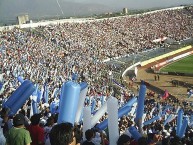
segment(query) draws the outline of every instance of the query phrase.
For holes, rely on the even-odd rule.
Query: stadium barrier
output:
[[[193,51],[192,51],[185,53],[172,58],[163,62],[159,63],[154,66],[154,69],[159,68],[170,63],[174,62],[178,60],[186,57],[193,54]]]
[[[188,76],[193,77],[193,74],[191,73],[187,73],[173,72],[160,72],[160,68],[164,66],[174,62],[181,59],[191,55],[193,55],[193,50],[190,51],[185,53],[174,57],[170,59],[164,61],[153,66],[152,67],[152,68],[154,72],[155,73],[164,74],[173,75],[184,76]]]
[[[166,54],[162,55],[159,56],[145,61],[141,62],[141,66],[145,66],[149,64],[160,60],[174,55],[182,52],[188,50],[192,48],[192,46],[190,45],[185,47],[184,47],[180,49],[170,52]]]
[[[122,77],[124,77],[127,73],[128,71],[132,70],[136,70],[135,72],[136,74],[134,75],[137,75],[137,70],[134,68],[136,68],[136,67],[141,65],[141,62],[138,62],[133,65],[129,67],[122,73]]]
[[[188,76],[193,77],[193,74],[188,73],[184,73],[174,72],[163,72],[166,73],[169,75],[173,75],[184,76]],[[159,73],[159,72],[158,71],[158,73]]]
[[[122,73],[122,77],[124,77],[129,71],[134,70],[136,70],[134,69],[138,67],[136,66],[145,66],[149,64],[154,62],[159,61],[162,59],[173,56],[173,55],[186,51],[193,48],[192,47],[191,45],[184,47],[180,49],[170,52],[166,54],[161,55],[157,57],[152,58],[148,60],[142,62],[138,62],[133,65],[129,67]],[[172,62],[187,56],[193,54],[193,51],[189,51],[191,52],[187,52],[181,55],[177,56],[173,58],[162,62],[157,64],[154,67],[153,65],[154,73],[160,73],[160,72],[155,69],[158,68]],[[162,75],[163,74],[168,74],[168,72],[161,72]],[[192,74],[186,74],[185,75],[189,76]],[[136,74],[137,76],[137,72],[135,72]]]

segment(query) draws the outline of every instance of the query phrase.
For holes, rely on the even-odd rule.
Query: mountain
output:
[[[193,0],[120,0],[99,0],[95,1],[91,0],[0,0],[0,24],[5,23],[12,23],[16,21],[16,17],[19,15],[25,14],[29,14],[29,18],[33,20],[35,19],[39,19],[63,17],[76,16],[87,16],[95,14],[111,12],[118,11],[120,11],[125,7],[129,9],[144,9],[158,7],[164,7],[177,6],[185,4],[193,4]]]
[[[16,16],[24,14],[28,14],[30,19],[34,20],[35,19],[41,19],[57,17],[81,16],[97,14],[102,13],[111,12],[113,9],[111,7],[103,5],[104,4],[88,3],[73,2],[61,0],[11,0],[0,0],[0,23],[11,23],[16,21]]]
[[[146,9],[158,7],[166,7],[177,6],[182,5],[193,4],[193,0],[96,0],[98,1],[94,1],[94,3],[102,4],[107,6],[111,6],[113,8],[118,9],[122,9],[124,7],[131,9]],[[65,0],[68,1],[79,2],[84,3],[88,3],[92,1],[93,0]]]

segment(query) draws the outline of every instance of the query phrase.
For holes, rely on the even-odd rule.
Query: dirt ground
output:
[[[139,85],[141,80],[143,80],[152,86],[154,86],[162,90],[162,92],[163,94],[165,90],[168,90],[169,94],[176,97],[181,101],[184,101],[193,102],[193,97],[188,98],[187,91],[187,90],[189,87],[185,85],[184,86],[180,85],[176,86],[173,84],[172,85],[172,80],[176,80],[191,84],[191,85],[193,89],[193,77],[184,76],[172,75],[163,74],[159,74],[159,81],[154,79],[156,74],[149,68],[154,65],[167,60],[168,59],[172,58],[179,55],[193,50],[193,48],[190,49],[182,52],[181,52],[169,57],[165,58],[162,59],[147,65],[143,67],[138,67],[137,80],[134,82],[133,87],[136,91]],[[147,87],[148,89],[147,91],[151,90],[158,94],[161,92],[157,92],[151,87]],[[127,78],[124,78],[124,80],[128,83],[131,81]]]
[[[143,80],[154,86],[155,86],[163,90],[168,90],[169,94],[170,94],[176,97],[180,100],[182,101],[186,100],[189,101],[193,101],[193,97],[188,98],[187,91],[188,87],[186,86],[174,86],[171,82],[171,80],[177,80],[181,81],[186,82],[193,85],[193,77],[183,76],[179,76],[169,75],[159,74],[160,78],[158,82],[158,80],[155,81],[155,76],[156,74],[150,71],[149,67],[144,67],[146,68],[138,68],[138,73],[137,80],[135,84],[136,86],[141,81],[139,80]]]

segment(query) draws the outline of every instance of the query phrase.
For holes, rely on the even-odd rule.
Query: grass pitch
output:
[[[159,71],[164,72],[171,72],[186,73],[193,74],[193,55],[191,55],[187,57],[179,60],[170,64],[169,64],[166,66],[160,69],[162,70]]]

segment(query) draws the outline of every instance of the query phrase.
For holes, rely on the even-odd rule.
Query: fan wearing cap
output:
[[[30,145],[31,141],[32,142],[29,131],[26,130],[24,126],[25,118],[23,114],[18,114],[16,115],[15,115],[13,119],[13,123],[14,127],[10,129],[7,136],[6,143],[8,145]]]

